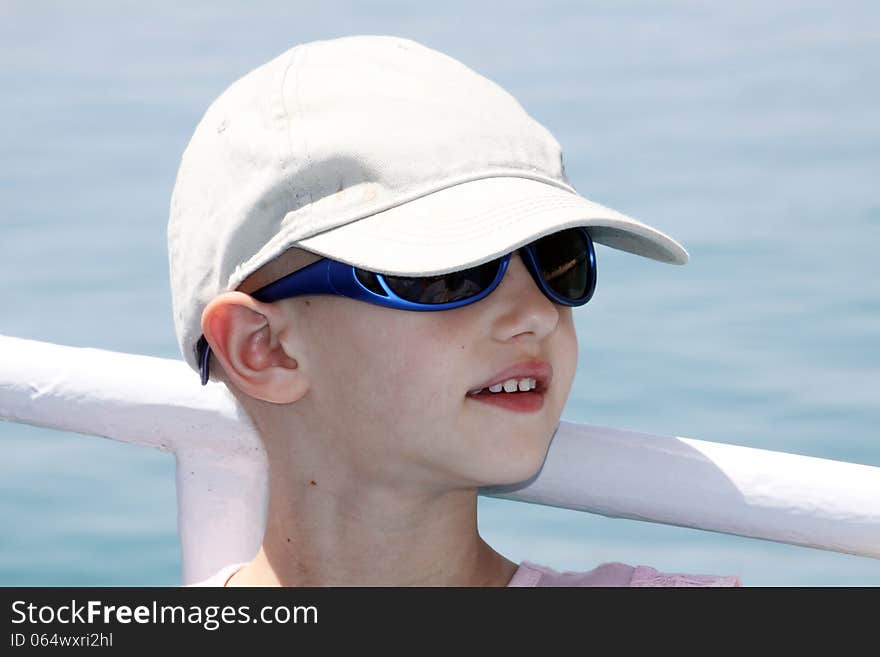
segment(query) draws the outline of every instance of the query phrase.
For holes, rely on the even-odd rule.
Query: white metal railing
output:
[[[880,468],[870,466],[679,437],[649,434],[561,421],[539,474],[517,485],[480,489],[484,495],[585,511],[611,517],[637,519],[880,558]],[[222,384],[201,386],[195,373],[181,360],[173,360],[0,336],[0,419],[115,439],[175,453],[177,468],[178,522],[182,551],[184,584],[201,580],[228,563],[248,560],[259,550],[265,521],[267,466],[265,452],[248,416]]]

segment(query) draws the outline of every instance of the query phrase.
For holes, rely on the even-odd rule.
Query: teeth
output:
[[[532,378],[525,378],[521,379],[509,379],[503,382],[491,386],[487,389],[494,394],[503,391],[509,393],[519,391],[524,392],[534,390],[537,386],[536,379]],[[471,394],[477,394],[483,391],[482,389]]]
[[[486,390],[493,393],[497,393],[503,391],[509,393],[519,391],[524,392],[536,389],[537,383],[536,378],[524,378],[520,379],[509,379],[503,382],[491,386],[486,389],[483,388],[470,391],[468,394],[472,396],[479,394]]]

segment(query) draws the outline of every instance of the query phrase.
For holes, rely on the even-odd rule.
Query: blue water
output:
[[[873,2],[820,3],[788,0],[771,3],[619,2],[448,3],[192,3],[159,11],[142,3],[5,3],[0,10],[0,278],[3,294],[0,334],[178,359],[168,289],[165,231],[169,198],[181,152],[204,109],[231,81],[296,43],[357,33],[401,34],[446,52],[507,88],[563,145],[568,175],[581,194],[657,226],[680,240],[691,253],[691,264],[676,268],[598,246],[600,284],[592,303],[576,312],[581,357],[565,420],[677,435],[880,466],[880,264],[876,251],[880,245],[880,8]],[[0,585],[174,585],[180,582],[173,457],[113,441],[0,422],[5,457],[0,466]],[[587,569],[612,559],[675,571],[739,574],[748,585],[880,585],[880,560],[499,500],[480,500],[483,537],[513,560],[527,559],[562,569]]]

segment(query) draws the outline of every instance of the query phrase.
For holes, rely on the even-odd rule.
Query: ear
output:
[[[234,291],[218,295],[203,310],[201,329],[212,350],[212,354],[222,366],[228,380],[240,390],[253,397],[273,403],[290,403],[302,397],[308,389],[308,381],[296,360],[289,355],[280,337],[290,329],[290,323],[281,306],[262,303],[242,292]]]

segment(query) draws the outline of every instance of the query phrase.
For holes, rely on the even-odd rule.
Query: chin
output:
[[[507,467],[499,468],[493,475],[490,480],[481,486],[493,486],[513,484],[529,480],[539,472],[544,462],[543,453],[541,458],[531,461],[512,464],[506,464]]]
[[[536,440],[533,435],[531,440],[509,442],[502,448],[491,455],[485,455],[481,462],[480,474],[477,478],[480,486],[492,486],[518,483],[529,479],[539,472],[544,463],[549,445],[549,437],[545,440]]]

